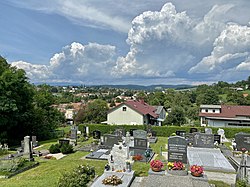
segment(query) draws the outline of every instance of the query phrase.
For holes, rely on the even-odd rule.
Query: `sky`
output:
[[[49,84],[56,83],[93,85],[110,84],[138,84],[142,85],[163,84],[209,84],[220,81],[234,82],[247,79],[250,74],[250,4],[248,0],[191,0],[187,1],[179,0],[136,0],[132,1],[122,0],[35,0],[6,0],[0,2],[0,53],[11,65],[25,70],[27,76],[32,83],[45,83]]]

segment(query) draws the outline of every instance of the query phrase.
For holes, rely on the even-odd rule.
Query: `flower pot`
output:
[[[151,167],[152,171],[157,172],[161,171],[161,168],[155,168]]]
[[[201,173],[195,172],[191,172],[191,175],[195,177],[201,177],[203,175]]]

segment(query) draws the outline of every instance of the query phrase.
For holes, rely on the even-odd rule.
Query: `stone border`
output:
[[[39,165],[39,162],[34,163],[33,165],[25,167],[19,170],[15,171],[15,172],[8,175],[1,175],[0,178],[6,178],[7,179],[12,177],[27,170],[34,168]]]

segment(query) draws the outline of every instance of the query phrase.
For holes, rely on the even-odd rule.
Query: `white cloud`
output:
[[[219,37],[216,38],[213,45],[213,50],[210,56],[205,57],[195,66],[190,69],[190,73],[219,73],[224,70],[233,68],[236,70],[240,70],[248,64],[246,61],[250,56],[250,27],[237,25],[235,24],[231,24],[226,27],[221,33]]]
[[[57,53],[51,58],[49,66],[41,65],[36,65],[21,61],[13,62],[12,65],[25,70],[27,72],[27,76],[33,80],[45,79],[49,80],[65,82],[65,81],[76,82],[81,82],[96,81],[101,80],[105,77],[110,77],[109,71],[114,65],[116,57],[115,47],[108,45],[102,45],[94,43],[90,43],[86,45],[83,45],[79,43],[73,42],[72,44],[64,47],[61,53]]]

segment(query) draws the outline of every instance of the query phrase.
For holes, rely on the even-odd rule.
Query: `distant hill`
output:
[[[147,91],[154,90],[163,90],[171,88],[174,89],[178,90],[185,89],[195,88],[196,86],[182,84],[180,85],[161,85],[163,84],[155,85],[150,85],[146,86],[140,85],[135,85],[130,84],[126,85],[98,85],[98,86],[96,85],[95,87],[104,87],[113,88],[124,89],[141,90],[149,90]]]

